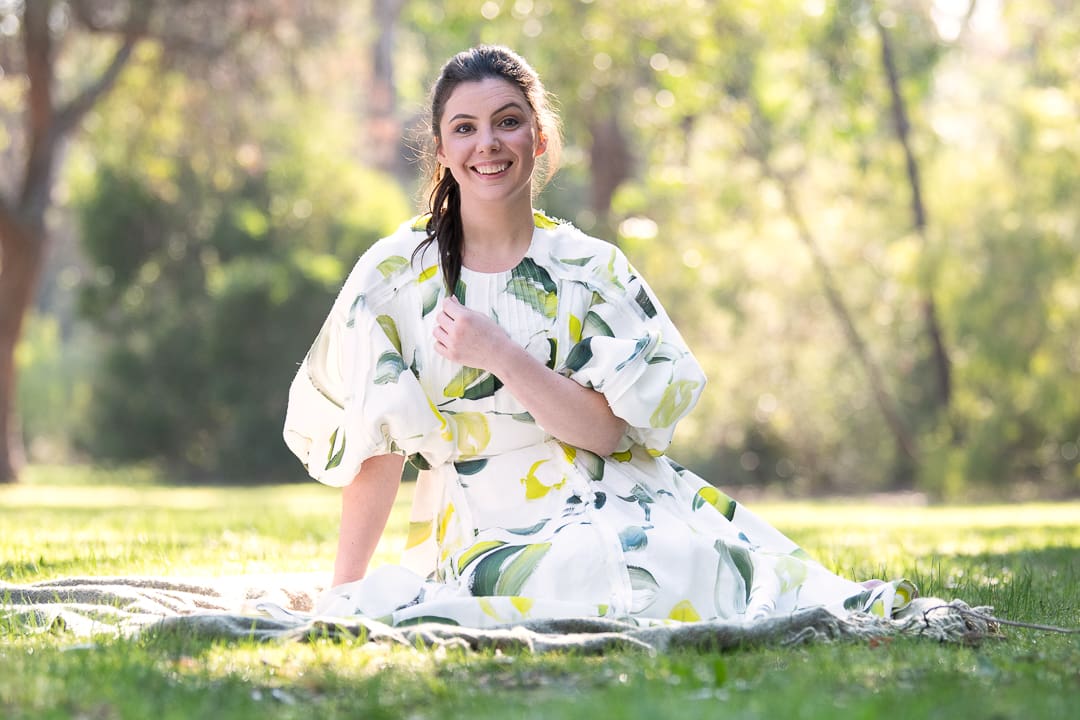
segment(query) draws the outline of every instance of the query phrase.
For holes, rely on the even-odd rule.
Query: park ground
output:
[[[649,654],[626,651],[600,657],[452,652],[382,647],[347,641],[272,644],[207,642],[181,637],[101,638],[89,643],[61,632],[30,635],[0,623],[0,716],[6,718],[335,718],[600,718],[784,718],[887,717],[1028,719],[1070,717],[1080,699],[1080,645],[1076,635],[1005,626],[1003,637],[968,645],[943,645],[916,639],[748,649],[724,653]],[[206,576],[323,571],[331,566],[336,532],[337,492],[314,484],[243,488],[162,485],[151,471],[31,468],[22,486],[0,487],[0,579],[13,584],[76,575]],[[1074,628],[1080,626],[1080,502],[932,506],[878,501],[765,502],[753,508],[837,573],[855,578],[908,576],[928,595],[992,606],[1003,619]],[[391,562],[404,536],[411,485],[404,486],[375,562]]]

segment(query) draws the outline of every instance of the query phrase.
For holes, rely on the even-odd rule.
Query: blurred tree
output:
[[[0,482],[14,482],[20,457],[14,419],[15,373],[14,353],[26,313],[30,306],[46,253],[46,213],[49,207],[61,143],[75,130],[85,114],[112,86],[140,37],[147,31],[149,4],[138,4],[120,21],[107,28],[97,22],[91,8],[81,3],[62,4],[46,0],[37,0],[3,13],[19,23],[23,52],[21,71],[27,79],[25,121],[25,164],[13,196],[0,196],[0,364]],[[66,101],[58,101],[54,40],[68,20],[66,10],[71,8],[75,21],[94,31],[110,31],[119,35],[119,46],[103,71]]]
[[[279,437],[289,384],[354,257],[410,216],[408,200],[395,182],[355,161],[353,118],[313,102],[303,87],[280,83],[268,57],[255,84],[241,73],[220,73],[212,87],[163,66],[161,54],[148,48],[135,59],[114,97],[99,107],[85,134],[94,157],[79,153],[73,160],[73,190],[84,246],[96,272],[82,290],[82,311],[109,341],[93,379],[90,414],[80,441],[95,458],[158,461],[178,476],[244,482],[304,476]],[[297,70],[324,66],[313,52]],[[233,99],[225,108],[218,100],[221,92]],[[360,133],[363,146],[377,141]]]
[[[65,142],[76,132],[87,113],[111,90],[140,40],[152,37],[175,53],[214,56],[225,52],[245,33],[274,28],[277,19],[307,12],[307,2],[284,0],[267,9],[263,3],[236,2],[223,6],[211,0],[176,2],[164,0],[25,0],[0,5],[0,22],[16,31],[0,33],[0,54],[5,64],[3,79],[14,78],[21,86],[18,103],[25,106],[22,131],[6,131],[24,155],[21,174],[6,179],[10,188],[0,196],[0,464],[0,483],[14,481],[21,454],[15,419],[15,348],[48,251],[46,216],[53,203],[53,190]],[[111,52],[104,62],[80,65],[75,57],[89,58]],[[65,64],[64,53],[73,55]]]

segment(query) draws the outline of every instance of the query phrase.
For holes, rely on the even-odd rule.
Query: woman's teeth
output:
[[[479,174],[486,175],[490,175],[497,174],[505,170],[509,167],[509,163],[503,163],[503,164],[492,166],[477,166],[474,168]]]

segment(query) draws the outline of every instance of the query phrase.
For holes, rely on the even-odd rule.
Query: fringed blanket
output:
[[[814,641],[881,639],[896,636],[924,636],[940,642],[974,642],[1000,633],[990,608],[920,597],[893,620],[857,612],[841,618],[819,607],[754,623],[712,621],[691,623],[623,621],[600,618],[532,620],[516,625],[482,629],[432,623],[396,628],[365,617],[331,617],[314,614],[319,589],[306,577],[282,576],[256,578],[184,580],[130,577],[108,578],[70,578],[23,585],[0,584],[0,634],[25,634],[65,631],[80,637],[178,633],[200,638],[262,641],[331,638],[409,646],[533,652],[568,651],[584,654],[601,654],[612,650],[635,649],[658,652],[676,649],[722,650],[761,645],[791,645]]]

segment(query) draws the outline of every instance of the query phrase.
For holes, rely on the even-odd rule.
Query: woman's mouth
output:
[[[496,163],[480,165],[473,165],[472,170],[478,174],[485,177],[490,177],[497,176],[505,172],[510,167],[511,163],[509,162],[503,162],[501,163]]]

